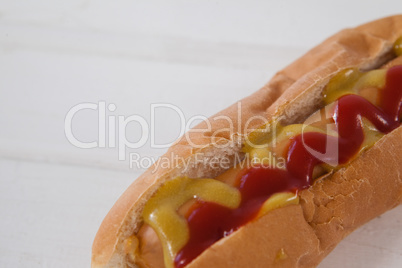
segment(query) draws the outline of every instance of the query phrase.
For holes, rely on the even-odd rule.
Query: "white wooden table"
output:
[[[209,116],[259,88],[278,70],[301,55],[309,48],[342,28],[355,25],[402,10],[402,4],[397,0],[384,3],[337,1],[331,5],[320,1],[284,1],[272,3],[265,1],[93,1],[85,0],[63,1],[30,1],[22,2],[0,0],[0,267],[89,267],[92,241],[101,221],[121,193],[144,169],[129,166],[129,161],[119,161],[117,148],[79,149],[72,145],[65,136],[64,123],[68,111],[79,103],[104,103],[116,105],[116,111],[106,111],[109,117],[137,115],[149,121],[151,103],[169,103],[179,107],[187,118],[196,115]],[[319,267],[325,268],[350,267],[402,267],[402,207],[398,207],[367,224],[344,240]],[[98,140],[98,111],[86,110],[77,113],[73,120],[73,133],[81,141],[89,142]],[[171,110],[161,110],[156,117],[156,143],[170,142],[177,136],[178,116]],[[140,149],[126,151],[146,157],[156,157],[166,150],[152,148],[148,140]],[[138,124],[127,125],[126,133],[131,141],[137,141],[142,133]]]

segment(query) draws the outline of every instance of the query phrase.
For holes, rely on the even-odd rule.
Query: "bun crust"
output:
[[[248,224],[229,236],[219,241],[193,261],[187,267],[226,267],[229,261],[232,267],[265,267],[270,263],[279,267],[309,267],[317,265],[336,245],[342,238],[362,224],[401,203],[402,195],[402,163],[401,127],[385,136],[346,168],[340,170],[317,182],[310,188],[301,192],[301,204],[274,210],[254,222]],[[275,75],[268,84],[250,96],[240,101],[242,110],[238,117],[238,102],[210,118],[211,130],[203,132],[190,132],[187,137],[183,137],[162,157],[169,158],[173,164],[174,156],[189,160],[197,153],[229,158],[233,163],[236,155],[240,155],[242,139],[234,139],[246,135],[245,123],[253,116],[262,116],[268,119],[281,116],[283,123],[295,123],[301,121],[321,105],[321,93],[324,86],[333,75],[343,69],[354,67],[366,70],[378,67],[392,58],[391,48],[396,39],[402,35],[402,15],[397,15],[365,24],[356,28],[341,31],[308,52],[302,57]],[[116,203],[103,221],[93,243],[92,267],[136,267],[128,261],[124,248],[124,240],[136,232],[142,224],[141,215],[145,203],[166,180],[182,175],[193,177],[215,177],[225,170],[208,168],[196,165],[190,168],[185,168],[180,164],[167,168],[153,166],[132,183]],[[228,132],[221,132],[218,139],[211,134],[218,130],[231,127],[226,120],[213,120],[220,115],[229,116],[233,121],[233,129],[240,131],[234,135]],[[231,143],[224,150],[215,148],[214,144]],[[252,122],[246,127],[250,129],[258,127],[262,122]],[[195,128],[207,130],[207,124],[203,122]],[[198,147],[191,146],[189,140]]]
[[[223,239],[213,245],[187,266],[188,268],[209,267],[231,267],[235,268],[252,267],[316,267],[325,256],[329,254],[342,239],[358,227],[388,210],[402,203],[402,166],[400,162],[402,158],[402,128],[399,127],[379,141],[371,148],[354,161],[347,167],[321,180],[317,180],[312,187],[300,193],[300,205],[293,205],[274,210]],[[282,251],[285,257],[278,258]]]

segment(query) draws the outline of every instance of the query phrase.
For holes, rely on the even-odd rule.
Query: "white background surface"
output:
[[[251,93],[260,87],[278,70],[330,35],[343,28],[402,11],[401,1],[374,2],[360,1],[158,1],[12,1],[0,0],[0,267],[89,267],[92,241],[103,218],[121,193],[143,170],[130,166],[128,161],[118,161],[117,148],[79,149],[70,144],[64,135],[64,119],[70,108],[83,102],[116,104],[117,110],[106,114],[111,117],[138,115],[149,121],[151,103],[170,103],[180,107],[186,118],[200,114],[209,116]],[[402,267],[402,207],[398,207],[369,223],[344,240],[319,267],[325,268],[350,267]],[[73,131],[76,137],[86,142],[98,140],[98,117],[96,111],[87,110],[75,115],[73,122]],[[155,126],[157,144],[173,141],[178,133],[179,123],[177,113],[166,109],[158,111]],[[158,157],[165,149],[152,149],[149,141],[139,149],[127,151],[138,153],[142,156]],[[138,141],[142,131],[138,124],[133,123],[127,126],[126,133],[131,141]]]

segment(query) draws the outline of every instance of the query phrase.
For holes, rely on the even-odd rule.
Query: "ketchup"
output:
[[[239,208],[233,209],[211,202],[197,201],[187,219],[190,232],[190,238],[186,245],[180,250],[175,259],[175,266],[179,268],[184,267],[205,250],[217,241],[230,234],[256,217],[264,202],[275,193],[288,192],[297,192],[313,185],[312,176],[314,167],[324,162],[331,163],[344,164],[351,160],[359,151],[364,140],[364,134],[361,120],[362,116],[367,119],[381,132],[388,133],[399,126],[402,108],[402,66],[394,66],[387,71],[385,86],[381,93],[381,98],[379,108],[359,95],[346,95],[339,98],[332,116],[334,122],[337,126],[339,137],[329,136],[322,133],[314,132],[303,133],[292,138],[288,149],[286,166],[285,170],[272,167],[259,166],[248,169],[240,175],[238,187],[242,198]],[[323,154],[320,159],[309,152],[313,151]],[[326,148],[338,148],[330,152],[326,152]]]

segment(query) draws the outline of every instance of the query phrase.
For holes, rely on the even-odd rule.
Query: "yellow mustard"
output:
[[[339,72],[330,80],[323,93],[324,99],[325,104],[329,104],[334,102],[344,95],[351,94],[356,94],[363,95],[361,91],[364,89],[373,88],[378,90],[384,87],[385,81],[386,70],[384,69],[373,70],[368,72],[362,72],[356,69],[346,69]],[[372,101],[371,96],[362,96],[371,101]]]
[[[402,37],[399,37],[395,42],[393,48],[394,52],[397,56],[401,56],[402,54]]]
[[[186,177],[179,177],[167,182],[159,188],[157,192],[146,204],[143,213],[144,221],[154,229],[161,241],[164,253],[164,260],[167,268],[173,268],[173,264],[174,258],[179,250],[185,245],[189,238],[189,232],[186,219],[178,214],[177,210],[188,201],[194,198],[209,202],[214,202],[230,208],[235,208],[239,206],[241,200],[241,196],[239,190],[222,182],[212,179],[193,179]]]

